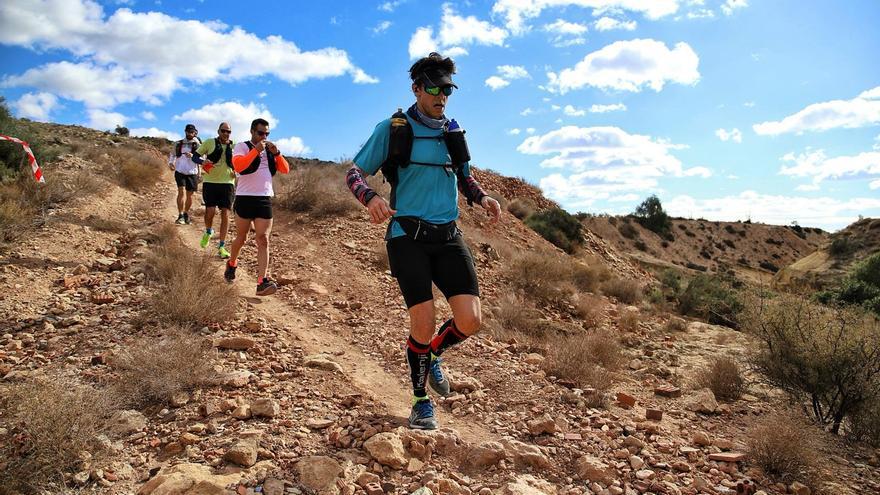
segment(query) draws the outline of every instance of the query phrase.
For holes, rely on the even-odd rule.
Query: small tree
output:
[[[667,213],[663,210],[662,205],[659,199],[656,195],[651,195],[639,205],[635,208],[634,215],[639,223],[644,227],[665,238],[672,237],[671,230],[671,221]]]
[[[126,127],[121,125],[117,125],[115,129],[115,133],[118,135],[126,137],[130,135],[130,130]]]

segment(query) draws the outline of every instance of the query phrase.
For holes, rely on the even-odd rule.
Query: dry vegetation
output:
[[[156,317],[168,322],[186,326],[226,322],[234,317],[238,299],[235,286],[222,283],[216,264],[210,257],[197,254],[179,240],[172,226],[166,226],[158,234],[157,244],[151,252],[147,261],[145,270],[150,279],[162,285],[162,289],[156,291],[151,300],[151,306]]]
[[[128,407],[140,407],[151,404],[167,402],[174,394],[190,391],[209,382],[214,374],[211,364],[212,346],[209,342],[197,336],[189,334],[187,330],[177,327],[166,329],[164,338],[154,339],[145,338],[131,343],[121,352],[112,358],[111,364],[116,371],[117,379],[112,386],[114,394]]]
[[[629,332],[633,332],[637,331],[639,327],[640,317],[639,312],[635,310],[625,308],[621,308],[618,325],[621,330]]]
[[[778,480],[789,482],[796,480],[814,483],[817,473],[819,440],[817,431],[811,425],[805,424],[800,416],[792,412],[782,412],[759,418],[747,432],[746,440],[750,459],[768,475]]]
[[[101,434],[113,409],[104,393],[68,377],[54,376],[31,380],[13,385],[1,393],[3,415],[12,427],[9,433],[10,441],[0,446],[0,493],[16,493],[20,491],[34,491],[47,485],[64,486],[68,480],[64,475],[89,469],[89,461],[95,461],[101,458],[103,451],[102,444],[97,437]]]
[[[699,371],[695,378],[696,388],[710,388],[718,400],[731,401],[739,399],[746,390],[746,383],[739,367],[735,360],[728,357],[723,356],[712,359],[710,363]]]
[[[138,192],[143,191],[156,184],[165,173],[165,162],[159,157],[141,150],[125,147],[120,147],[111,150],[111,159],[114,166],[115,177],[123,187]]]
[[[522,220],[524,219],[536,211],[537,207],[533,202],[527,199],[520,198],[516,198],[507,205],[507,210],[518,219]]]
[[[544,368],[547,373],[560,378],[570,380],[584,387],[593,388],[600,392],[606,392],[614,382],[614,376],[613,372],[619,368],[623,359],[620,345],[616,338],[608,332],[597,331],[572,335],[560,335],[550,340],[547,356],[544,362]]]
[[[346,186],[345,181],[346,168],[338,165],[307,165],[293,170],[286,177],[276,178],[276,183],[278,187],[277,200],[279,206],[288,210],[299,213],[306,213],[315,218],[324,218],[343,215],[356,211],[361,207]]]
[[[628,304],[636,304],[642,299],[642,290],[640,285],[636,280],[614,277],[604,281],[601,285],[602,293],[607,296],[614,297],[619,301]]]

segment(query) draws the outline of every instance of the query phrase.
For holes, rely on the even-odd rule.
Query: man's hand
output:
[[[278,155],[279,153],[277,146],[274,143],[270,142],[266,142],[265,146],[268,151],[274,155]]]
[[[184,152],[183,154],[190,158],[192,158],[192,153],[190,152]]]
[[[501,211],[500,205],[498,201],[488,196],[484,196],[481,201],[481,205],[487,212],[490,215],[492,224],[499,222]]]
[[[367,207],[371,217],[371,223],[380,224],[389,218],[396,214],[397,210],[392,210],[388,204],[384,199],[377,195],[375,196],[368,202]]]
[[[264,151],[265,147],[265,143],[264,141],[260,141],[254,144],[254,148],[259,152],[260,152]]]

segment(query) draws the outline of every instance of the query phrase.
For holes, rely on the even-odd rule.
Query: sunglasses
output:
[[[222,133],[227,134],[231,133],[231,130],[225,129],[220,129],[219,132]]]
[[[261,131],[257,130],[256,132],[258,136],[264,137],[265,136],[269,136],[270,132],[271,131]]]
[[[434,96],[438,96],[441,92],[446,96],[450,96],[453,92],[453,87],[451,86],[437,87],[439,86],[424,86],[424,91],[430,95]]]

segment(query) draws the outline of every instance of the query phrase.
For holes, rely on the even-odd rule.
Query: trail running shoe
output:
[[[417,401],[413,404],[411,413],[408,420],[409,424],[409,428],[413,429],[432,430],[438,428],[433,406],[430,400],[426,398]]]
[[[188,225],[189,224],[191,224],[191,221],[189,216],[188,213],[184,213],[183,215],[184,223]]]
[[[220,246],[218,249],[218,256],[222,259],[227,259],[231,256],[229,252],[225,247],[226,246]]]
[[[267,277],[265,277],[261,283],[257,285],[256,291],[256,295],[263,296],[274,294],[278,289],[278,284]]]
[[[227,262],[226,264],[226,268],[224,274],[224,279],[228,282],[230,283],[234,281],[235,277],[236,269],[238,267],[232,266]]]
[[[200,241],[200,247],[204,249],[205,248],[207,247],[209,243],[211,238],[211,234],[206,232],[205,232],[202,237]]]
[[[449,379],[448,381],[441,367],[442,359],[439,357],[433,357],[429,370],[428,383],[430,389],[437,395],[444,397],[451,395]]]
[[[177,224],[184,224],[185,222],[184,216],[183,214],[179,214],[176,221],[174,222]]]

